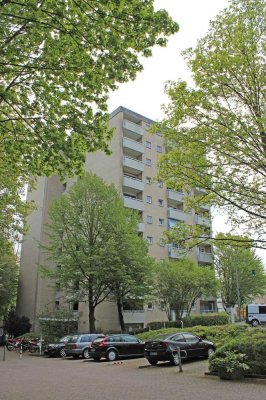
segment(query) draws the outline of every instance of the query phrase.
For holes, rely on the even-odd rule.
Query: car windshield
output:
[[[62,337],[59,341],[59,343],[65,343],[72,337],[70,336],[66,336]]]

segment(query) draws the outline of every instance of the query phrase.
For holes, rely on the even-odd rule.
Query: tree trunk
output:
[[[92,302],[89,301],[89,327],[90,333],[95,333],[95,317],[94,312],[95,314],[95,308]]]
[[[122,308],[122,304],[120,300],[118,298],[117,303],[117,307],[119,319],[119,321],[122,333],[123,332],[125,332],[125,326],[123,313]]]

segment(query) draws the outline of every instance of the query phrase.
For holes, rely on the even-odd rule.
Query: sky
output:
[[[108,111],[111,112],[120,106],[126,107],[155,121],[161,120],[164,116],[162,105],[167,103],[168,99],[164,91],[166,81],[175,81],[180,78],[192,83],[190,72],[187,67],[182,55],[182,51],[190,47],[195,47],[198,39],[205,36],[208,30],[210,20],[214,20],[218,13],[229,5],[229,0],[155,0],[155,9],[163,9],[167,10],[169,14],[179,25],[179,32],[169,38],[167,46],[164,49],[158,46],[153,49],[153,56],[149,58],[142,58],[143,71],[138,74],[135,80],[121,85],[116,91],[110,93],[110,98],[108,104]],[[228,232],[231,226],[226,223],[226,216],[215,215],[213,218],[213,232]],[[258,251],[258,255],[262,258],[266,267],[266,251]]]
[[[228,5],[228,0],[155,0],[155,9],[166,9],[169,14],[179,25],[179,32],[169,38],[168,43],[166,48],[156,46],[153,50],[153,56],[149,58],[143,58],[142,62],[144,69],[137,76],[136,80],[121,85],[117,91],[110,93],[110,99],[108,104],[110,113],[119,106],[123,106],[143,115],[155,121],[162,119],[163,115],[162,105],[167,103],[167,97],[164,92],[165,83],[170,80],[176,81],[179,77],[185,80],[191,80],[190,73],[182,56],[181,52],[187,48],[193,47],[197,44],[197,40],[202,37],[207,33],[210,20],[214,19],[217,14]]]

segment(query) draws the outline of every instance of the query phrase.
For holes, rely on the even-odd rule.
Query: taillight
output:
[[[99,347],[105,347],[106,345],[106,339],[104,339],[100,342]]]

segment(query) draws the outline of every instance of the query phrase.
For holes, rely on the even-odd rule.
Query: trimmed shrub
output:
[[[224,325],[225,325],[229,323],[229,317],[227,313],[211,313],[213,314],[208,314],[192,315],[188,317],[184,317],[183,320],[183,327],[202,326]]]

